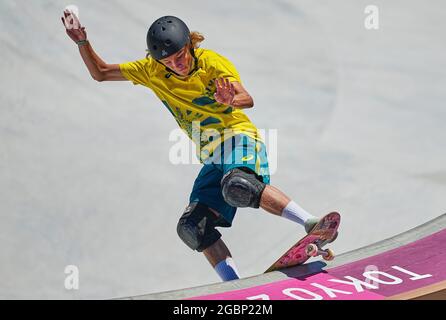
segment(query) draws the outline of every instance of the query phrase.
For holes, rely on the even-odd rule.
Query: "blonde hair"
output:
[[[204,35],[197,31],[194,31],[190,32],[190,38],[192,45],[193,48],[196,49],[200,47],[201,42],[205,40],[205,39]],[[150,55],[150,53],[148,49],[146,49],[146,57],[147,59]]]
[[[190,32],[190,37],[192,44],[193,48],[196,49],[200,47],[201,42],[205,40],[205,38],[202,34],[197,31],[194,31]]]

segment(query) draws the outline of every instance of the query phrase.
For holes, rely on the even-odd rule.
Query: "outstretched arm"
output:
[[[105,62],[96,54],[87,38],[85,27],[82,27],[76,15],[69,11],[64,11],[64,16],[61,18],[66,30],[67,35],[77,44],[82,58],[90,73],[93,79],[100,81],[124,81],[128,80],[122,74],[118,64],[108,64]]]

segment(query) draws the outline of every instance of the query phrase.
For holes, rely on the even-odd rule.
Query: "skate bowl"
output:
[[[400,300],[446,299],[446,248],[443,244],[446,240],[446,213],[437,218],[406,232],[382,241],[338,256],[335,260],[330,262],[312,261],[303,265],[235,281],[166,292],[123,298],[131,300],[173,299],[214,300],[350,300],[381,300],[385,299]]]

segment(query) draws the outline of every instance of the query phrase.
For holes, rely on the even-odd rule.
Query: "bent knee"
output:
[[[240,168],[235,168],[226,173],[221,181],[222,193],[223,197],[228,204],[234,207],[246,207],[259,208],[261,196],[266,186],[266,184],[261,181],[254,172],[245,170]]]
[[[199,202],[194,202],[187,206],[177,225],[177,233],[181,240],[189,247],[193,250],[201,252],[216,242],[221,236],[220,232],[215,229],[215,223],[214,225],[215,216],[213,212],[205,205]]]

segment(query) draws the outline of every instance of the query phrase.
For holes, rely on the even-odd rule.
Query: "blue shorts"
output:
[[[239,134],[224,141],[213,153],[210,158],[205,161],[204,165],[194,183],[193,189],[190,196],[190,202],[199,202],[203,203],[219,212],[223,217],[222,221],[219,226],[226,227],[231,227],[237,208],[233,207],[226,203],[221,192],[221,178],[230,170],[237,167],[245,167],[256,173],[259,179],[266,184],[270,184],[270,179],[266,147],[263,143],[243,134]]]

